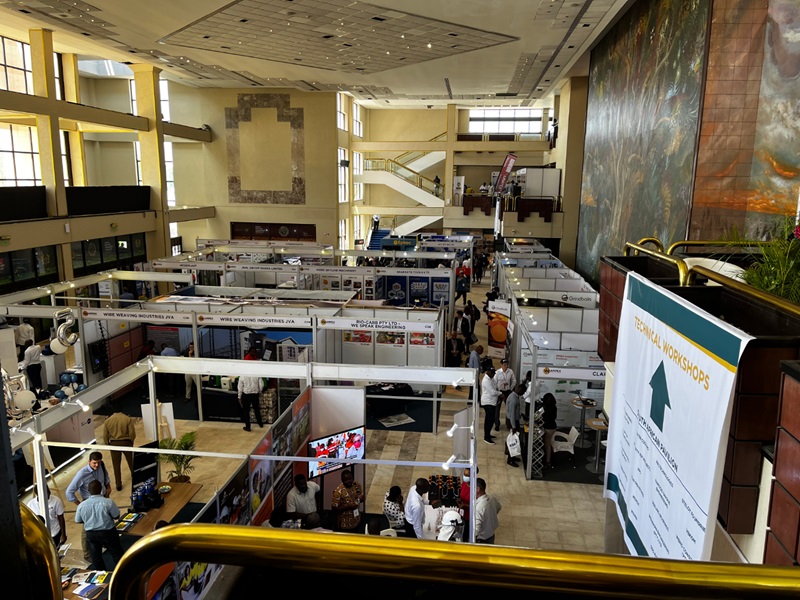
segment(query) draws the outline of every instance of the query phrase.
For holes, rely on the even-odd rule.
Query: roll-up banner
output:
[[[508,154],[505,159],[500,171],[495,187],[495,192],[502,193],[506,185],[507,179],[513,168],[517,158],[515,154]]]
[[[623,297],[610,421],[604,496],[614,500],[628,549],[635,555],[669,559],[710,561],[731,415],[732,399],[739,360],[751,337],[674,294],[633,273],[629,273]]]
[[[488,307],[488,356],[502,358],[506,357],[506,346],[508,335],[508,325],[511,312],[510,303],[506,301],[490,301]]]

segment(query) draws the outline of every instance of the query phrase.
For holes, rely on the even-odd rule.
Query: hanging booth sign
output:
[[[366,330],[376,330],[396,332],[410,332],[431,333],[435,332],[435,323],[431,322],[399,321],[379,319],[363,319],[341,318],[335,317],[333,318],[323,318],[317,319],[318,327],[325,329]]]
[[[123,310],[94,309],[86,308],[80,310],[84,319],[99,319],[116,321],[161,322],[192,323],[192,313],[165,312],[153,311]]]
[[[510,303],[506,301],[490,301],[488,307],[488,356],[493,357],[505,358],[506,354],[506,345],[509,333],[508,328],[508,324],[510,319],[511,309]]]
[[[198,324],[205,325],[218,325],[252,327],[272,327],[277,326],[300,327],[312,327],[312,319],[309,317],[291,317],[269,316],[239,315],[209,314],[197,314]]]

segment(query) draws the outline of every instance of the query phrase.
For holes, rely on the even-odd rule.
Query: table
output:
[[[169,522],[184,508],[199,491],[203,484],[167,482],[160,482],[156,487],[158,488],[164,485],[168,485],[172,488],[170,492],[162,495],[164,502],[162,506],[156,509],[151,509],[129,530],[125,534],[136,536],[143,536],[152,531],[156,523],[161,520]]]
[[[586,413],[587,408],[595,408],[597,404],[594,400],[578,397],[571,400],[572,405],[581,410],[580,434],[577,440],[575,441],[574,446],[580,448],[587,448],[592,446],[592,442],[584,438],[585,429]]]
[[[600,451],[602,432],[608,430],[608,425],[604,418],[591,418],[586,420],[586,424],[592,429],[596,431],[596,439],[595,443],[596,447],[595,456],[591,458],[586,467],[590,472],[597,474],[601,474],[600,465]]]

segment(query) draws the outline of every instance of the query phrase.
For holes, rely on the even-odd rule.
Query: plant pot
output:
[[[189,483],[191,482],[189,476],[183,475],[182,476],[178,476],[170,478],[169,481],[171,483]]]

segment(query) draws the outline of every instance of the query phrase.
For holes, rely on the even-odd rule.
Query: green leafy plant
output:
[[[778,296],[796,304],[800,304],[800,226],[796,226],[794,216],[784,216],[775,224],[768,241],[753,241],[753,246],[759,250],[752,253],[753,263],[741,274],[741,278],[748,284],[758,289]],[[735,231],[733,237],[737,237]]]
[[[188,482],[190,473],[194,471],[196,467],[193,463],[198,457],[187,453],[196,450],[196,443],[197,431],[191,431],[185,433],[178,439],[170,437],[160,440],[159,444],[159,448],[164,449],[181,451],[183,454],[159,454],[159,461],[173,467],[168,472],[171,481],[182,482]]]

